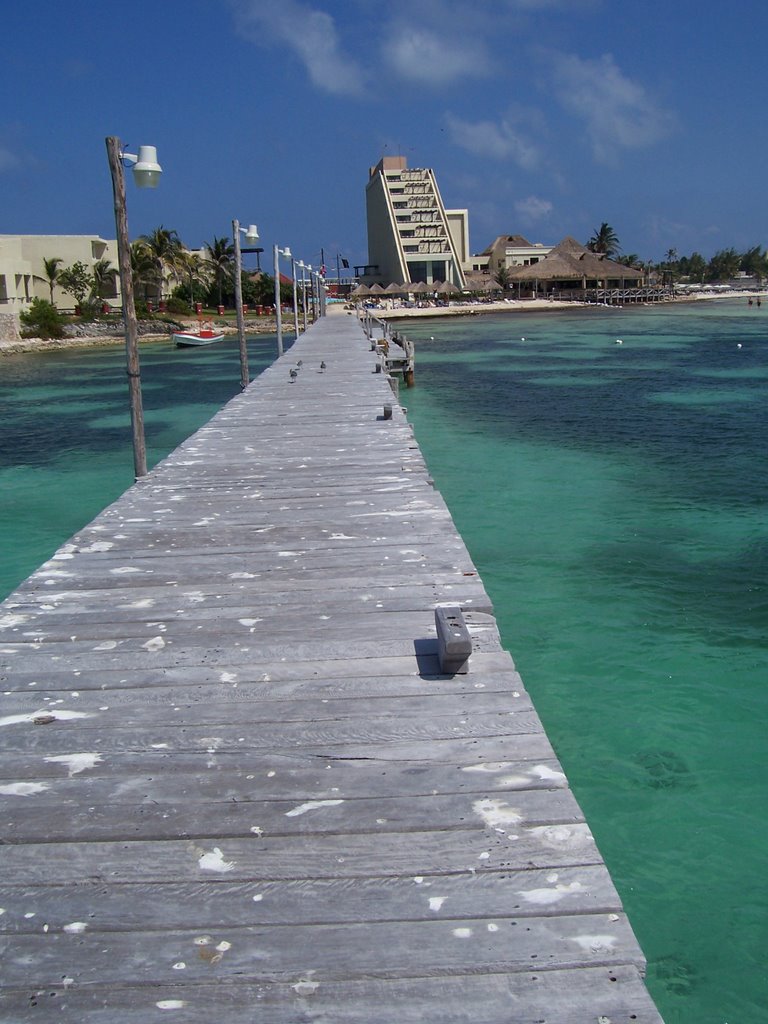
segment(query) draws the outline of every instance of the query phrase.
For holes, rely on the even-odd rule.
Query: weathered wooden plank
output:
[[[300,752],[258,755],[250,754],[244,767],[241,752],[222,750],[217,742],[213,751],[171,754],[167,749],[111,754],[97,758],[81,751],[42,759],[24,753],[3,757],[3,783],[56,781],[55,791],[70,800],[78,792],[82,802],[92,806],[92,785],[109,786],[111,802],[152,789],[153,798],[164,802],[213,799],[230,799],[240,793],[247,784],[250,798],[291,800],[299,803],[310,799],[365,798],[372,794],[371,770],[376,773],[375,787],[378,798],[464,793],[496,798],[522,790],[564,788],[567,782],[555,759],[545,759],[540,762],[512,761],[478,764],[426,765],[422,762],[406,762],[382,766],[362,759],[330,760]],[[7,813],[18,802],[8,800]]]
[[[3,816],[3,835],[7,843],[177,839],[197,832],[210,838],[259,835],[292,837],[298,835],[352,833],[378,834],[414,831],[462,829],[479,819],[497,822],[499,831],[510,833],[519,828],[583,822],[582,814],[569,790],[518,790],[511,794],[490,791],[490,795],[455,793],[405,797],[381,795],[350,798],[340,785],[324,798],[263,800],[256,780],[242,779],[224,796],[202,798],[194,785],[178,801],[165,799],[155,791],[154,781],[143,779],[133,790],[95,780],[82,787],[60,779],[38,784],[34,798],[18,798]],[[214,774],[217,765],[208,762],[207,771]],[[368,772],[372,790],[377,785]],[[207,770],[201,758],[201,774]]]
[[[118,666],[100,665],[96,674],[85,673],[68,662],[53,661],[43,653],[25,650],[26,658],[8,657],[0,670],[3,688],[9,692],[31,688],[40,693],[64,690],[70,695],[86,690],[128,686],[140,687],[220,682],[241,684],[247,682],[268,683],[271,693],[313,693],[326,697],[336,694],[378,692],[411,692],[412,688],[426,692],[463,692],[470,689],[522,689],[522,682],[508,653],[504,651],[474,652],[470,679],[444,676],[440,673],[436,653],[411,656],[328,660],[321,657],[288,661],[261,659],[256,662],[247,652],[231,651],[215,664],[157,665],[152,659],[144,667],[134,667],[128,675]]]
[[[543,970],[640,964],[636,942],[623,915],[587,915],[516,919],[452,919],[447,915],[431,921],[345,923],[341,925],[310,924],[239,928],[227,927],[216,931],[96,932],[89,930],[45,936],[16,935],[13,955],[4,959],[5,984],[19,986],[27,976],[29,960],[35,962],[37,985],[56,986],[67,973],[77,985],[134,983],[158,985],[177,985],[181,962],[186,984],[214,975],[221,980],[247,975],[251,982],[289,980],[309,969],[329,981],[396,977],[418,972],[422,977],[458,973],[528,972],[533,964]]]
[[[587,825],[578,823],[571,825],[546,825],[522,828],[507,836],[478,827],[430,832],[330,834],[274,838],[253,834],[248,838],[211,839],[200,835],[183,840],[6,845],[2,850],[6,876],[20,885],[39,885],[52,880],[67,884],[100,879],[123,883],[197,881],[216,877],[231,881],[255,881],[305,878],[419,876],[452,873],[473,875],[479,872],[539,868],[556,869],[567,866],[602,863]]]
[[[469,881],[465,875],[338,879],[309,879],[260,882],[215,882],[114,885],[109,882],[84,882],[78,885],[0,886],[0,905],[5,909],[4,928],[10,934],[39,934],[47,924],[48,931],[59,932],[74,921],[84,921],[90,929],[103,932],[140,930],[234,928],[280,924],[434,920],[438,918],[516,918],[587,914],[610,914],[620,911],[619,899],[604,865],[580,865],[553,870],[529,870],[475,873]]]
[[[261,684],[235,686],[227,682],[192,693],[188,686],[178,687],[173,693],[168,688],[159,694],[144,689],[110,687],[108,700],[110,711],[121,711],[134,727],[169,718],[183,725],[204,721],[224,723],[242,722],[245,714],[263,723],[338,721],[353,718],[395,718],[401,721],[411,718],[448,716],[459,719],[468,713],[506,715],[532,712],[531,700],[524,691],[467,690],[463,693],[434,691],[428,694],[390,696],[386,693],[356,694],[344,698],[316,697],[306,694],[299,699],[273,699],[268,687]],[[42,712],[39,694],[27,691],[4,695],[2,705],[4,728],[13,727],[12,717]],[[105,696],[102,690],[81,692],[77,699],[77,711],[95,716],[104,709]],[[22,718],[17,724],[26,725]]]
[[[446,975],[434,978],[419,977],[416,971],[401,979],[368,978],[358,981],[333,982],[310,968],[282,982],[253,983],[246,977],[222,985],[213,977],[191,984],[174,980],[165,986],[146,986],[121,984],[78,986],[58,978],[55,986],[10,988],[0,1004],[7,1018],[20,1023],[39,1022],[41,1008],[62,1017],[59,1004],[63,1002],[67,1019],[98,1024],[136,1024],[183,1015],[184,1024],[209,1024],[212,1018],[235,1024],[293,1024],[311,1020],[336,1024],[508,1024],[578,1024],[606,1020],[616,1024],[659,1024],[660,1019],[634,965],[568,970]]]
[[[296,637],[303,640],[316,636],[328,640],[364,635],[370,641],[411,636],[414,640],[436,636],[433,609],[421,611],[388,611],[364,607],[348,611],[330,606],[301,605],[292,607],[252,605],[241,612],[201,608],[193,604],[161,619],[156,614],[146,619],[128,619],[116,630],[116,624],[82,619],[77,624],[39,618],[37,622],[14,627],[10,630],[17,642],[44,643],[47,647],[64,643],[74,652],[74,643],[86,650],[91,642],[118,639],[125,645],[132,640],[140,641],[139,647],[151,638],[160,635],[166,645],[175,642],[198,646],[226,642],[226,638],[247,640],[257,632],[256,627],[263,623],[272,640]],[[501,647],[494,619],[482,613],[472,612],[466,615],[467,624],[475,635],[481,630],[487,645],[490,636]]]
[[[21,750],[50,755],[70,748],[75,737],[80,746],[98,752],[141,749],[162,743],[175,750],[206,750],[211,736],[217,736],[220,746],[243,750],[316,749],[350,749],[380,746],[387,743],[415,745],[458,738],[479,742],[485,739],[506,738],[511,747],[519,737],[541,735],[543,730],[537,715],[532,711],[480,714],[457,712],[451,715],[405,718],[368,716],[305,722],[245,721],[238,708],[226,704],[218,715],[210,714],[208,720],[196,709],[186,710],[190,720],[185,721],[185,709],[181,704],[172,706],[161,716],[153,709],[144,714],[127,715],[120,708],[112,710],[106,702],[99,711],[91,714],[50,703],[24,715],[22,722],[11,722],[3,729],[4,750],[8,753]]]

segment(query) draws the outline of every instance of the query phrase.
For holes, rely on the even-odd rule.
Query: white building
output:
[[[534,265],[548,255],[552,250],[553,246],[530,242],[521,235],[503,235],[497,237],[484,251],[471,257],[470,265],[472,272],[494,275],[502,268],[510,270],[521,267]]]
[[[447,281],[461,288],[465,283],[463,267],[469,256],[468,210],[447,210],[442,201],[433,169],[424,168],[408,169],[406,157],[384,157],[370,170],[366,193],[369,262],[360,275],[366,284],[377,282],[385,286],[390,283]]]
[[[79,261],[90,269],[98,260],[107,259],[117,269],[118,262],[116,241],[103,239],[92,235],[0,235],[0,308],[17,312],[27,307],[36,296],[50,301],[50,290],[44,271],[43,260],[57,257],[61,259],[60,270]],[[62,308],[72,308],[76,302],[72,296],[55,287],[53,296],[55,304]],[[119,277],[115,273],[113,293],[106,295],[108,299],[119,299]]]

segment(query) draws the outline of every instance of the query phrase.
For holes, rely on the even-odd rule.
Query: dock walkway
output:
[[[598,851],[509,655],[503,652],[487,595],[398,405],[388,420],[382,410],[394,398],[356,319],[342,314],[324,317],[266,372],[30,577],[0,608],[0,798],[2,802],[0,1019],[5,1022],[243,1024],[534,1024],[660,1024],[642,980],[644,961]],[[441,676],[436,657],[434,608],[461,605],[474,640],[469,674]]]

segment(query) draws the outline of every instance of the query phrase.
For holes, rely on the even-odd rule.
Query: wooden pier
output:
[[[0,799],[2,803],[0,1019],[5,1022],[243,1024],[629,1024],[661,1021],[642,983],[644,961],[603,862],[509,655],[502,649],[488,597],[397,403],[387,377],[356,319],[343,313],[323,318],[249,388],[74,538],[0,606]],[[473,647],[467,671],[440,672],[435,609],[461,607]]]

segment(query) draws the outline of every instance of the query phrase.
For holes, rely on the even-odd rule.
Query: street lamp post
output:
[[[242,257],[239,234],[244,232],[247,243],[251,244],[257,241],[259,237],[256,225],[252,224],[245,228],[241,228],[238,219],[233,219],[232,224],[235,254],[235,294],[241,370],[241,390],[245,390],[249,382],[248,360],[243,309],[242,288]]]
[[[138,155],[124,153],[118,137],[106,137],[106,144],[113,188],[119,271],[122,295],[125,329],[126,361],[129,391],[135,478],[139,478],[147,474],[146,450],[137,335],[138,331],[134,298],[126,207],[125,181],[123,166],[124,161],[133,166],[134,181],[139,188],[153,188],[157,186],[162,169],[158,163],[155,146],[140,146]]]
[[[276,243],[273,247],[273,256],[275,280],[275,306],[278,356],[283,356],[282,319],[282,315],[280,291],[279,255],[281,255],[287,258],[292,258],[290,247],[286,246],[284,249],[280,249]]]
[[[295,335],[298,339],[299,332],[298,309],[297,284],[296,273],[296,260],[292,257],[291,261],[292,275],[293,314]]]
[[[308,324],[307,321],[307,282],[306,271],[311,271],[311,265],[305,264],[301,260],[300,265],[302,272],[302,311],[303,331],[306,332]]]

